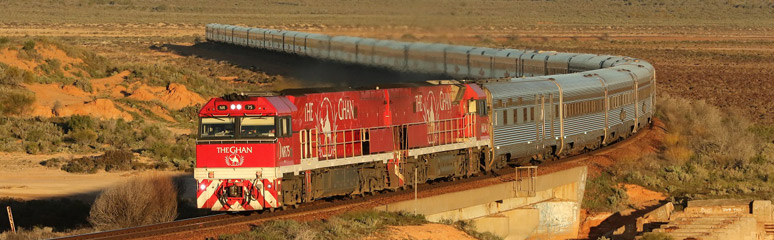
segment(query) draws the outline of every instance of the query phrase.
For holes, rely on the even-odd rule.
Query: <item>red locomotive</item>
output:
[[[486,95],[478,84],[461,84],[315,93],[294,93],[277,96],[236,95],[211,99],[200,111],[200,138],[197,142],[197,158],[195,176],[198,182],[198,207],[221,211],[241,211],[293,206],[328,196],[370,193],[381,190],[400,188],[412,183],[416,167],[420,182],[435,178],[468,176],[489,167],[484,153],[489,145],[490,121],[487,112]]]

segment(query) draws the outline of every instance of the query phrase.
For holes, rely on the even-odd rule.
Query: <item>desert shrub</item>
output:
[[[60,157],[61,158],[51,158],[47,160],[40,162],[41,165],[50,168],[61,168],[63,163],[66,161],[65,159]]]
[[[133,161],[134,156],[131,152],[122,150],[110,150],[99,156],[84,157],[72,159],[60,167],[64,171],[74,173],[95,173],[100,170],[109,171],[120,171],[132,169],[135,165]]]
[[[4,143],[0,147],[6,151],[25,151],[29,153],[50,152],[54,152],[58,150],[62,141],[62,136],[61,129],[56,125],[47,121],[39,119],[23,119],[6,117],[8,118],[0,118],[0,143]]]
[[[13,115],[19,115],[26,112],[30,110],[30,105],[34,102],[35,98],[34,93],[30,92],[25,89],[10,87],[4,87],[0,86],[0,115],[6,116]]]
[[[67,198],[57,198],[42,200],[25,200],[10,198],[0,198],[0,205],[3,209],[0,213],[0,218],[7,220],[7,213],[4,206],[11,206],[16,226],[22,228],[31,229],[36,226],[48,226],[57,231],[62,231],[84,226],[88,224],[86,220],[89,209],[89,205],[81,201]],[[8,231],[10,228],[6,221],[5,224],[0,224],[0,231]]]
[[[74,173],[95,173],[99,170],[97,162],[95,157],[82,157],[80,158],[72,159],[62,166],[61,169],[64,171]]]
[[[71,130],[88,129],[94,129],[96,124],[95,125],[95,120],[89,116],[77,115],[73,115],[66,119],[66,130],[71,131]]]
[[[35,78],[34,74],[28,71],[24,70],[18,68],[13,66],[9,66],[2,63],[0,63],[0,85],[17,85],[23,82],[33,82]]]
[[[79,79],[75,81],[74,85],[82,90],[86,92],[92,92],[93,90],[92,85],[90,81],[85,79]]]
[[[109,188],[102,192],[96,199],[89,212],[88,221],[96,228],[102,230],[122,228],[174,221],[177,215],[177,193],[176,188],[172,180],[168,177],[156,176],[145,176],[143,177],[136,177],[120,185]]]
[[[201,108],[201,105],[193,105],[195,106],[191,106],[185,107],[177,111],[170,112],[172,116],[176,121],[180,123],[190,123],[190,126],[194,126],[194,125],[198,119],[198,113]]]
[[[27,40],[29,41],[24,42],[22,49],[26,51],[34,51],[35,49],[35,41],[31,40]]]
[[[98,142],[106,144],[118,149],[125,149],[136,148],[139,143],[135,131],[134,127],[140,123],[131,123],[121,119],[112,119],[103,121],[99,124],[100,128],[99,136],[97,140]]]
[[[604,172],[599,175],[588,179],[586,184],[585,195],[594,197],[584,197],[582,204],[584,209],[588,209],[592,211],[616,211],[625,207],[628,203],[628,196],[625,190],[618,186],[619,180],[611,173]]]
[[[132,161],[134,157],[132,153],[127,151],[115,150],[106,151],[104,155],[99,158],[105,166],[105,171],[120,170],[128,170],[132,168]]]
[[[767,129],[760,127],[750,127],[749,123],[739,114],[717,108],[702,101],[687,100],[663,95],[659,100],[657,114],[664,121],[667,131],[658,154],[644,156],[635,161],[618,163],[612,171],[614,181],[606,184],[612,186],[617,180],[641,185],[658,191],[665,192],[676,198],[698,199],[705,198],[745,198],[772,199],[774,195],[774,182],[771,178],[774,167],[774,146],[766,142]],[[586,190],[595,188],[595,179],[591,179]]]
[[[403,225],[419,225],[427,223],[424,216],[411,214],[403,212],[382,212],[370,210],[371,211],[352,212],[332,217],[328,219],[306,222],[300,222],[288,220],[278,220],[270,221],[255,227],[249,232],[231,235],[223,235],[218,238],[222,239],[267,239],[265,240],[280,239],[354,239],[370,235],[383,230],[388,226]]]
[[[97,134],[94,130],[88,129],[75,129],[68,134],[70,138],[72,138],[75,142],[75,143],[83,145],[89,145],[94,144],[97,139]]]

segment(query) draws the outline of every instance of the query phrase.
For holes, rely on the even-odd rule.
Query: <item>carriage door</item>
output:
[[[555,118],[558,112],[558,106],[554,106],[554,96],[553,94],[549,94],[549,104],[546,110],[548,117],[547,116],[548,122],[546,123],[550,125],[550,134],[549,138],[554,139],[555,139],[556,134],[555,133],[555,126],[554,121],[555,123]]]
[[[536,143],[542,143],[546,136],[545,135],[545,96],[541,95],[535,95],[535,107],[537,116],[533,116],[535,121],[534,121],[536,126],[537,136]]]

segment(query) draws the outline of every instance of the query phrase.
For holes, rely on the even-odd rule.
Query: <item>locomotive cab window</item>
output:
[[[286,137],[291,136],[292,130],[291,131],[291,126],[290,117],[280,117],[278,121],[278,125],[279,133],[280,131],[279,137]]]
[[[234,118],[223,117],[225,118],[202,118],[201,120],[200,137],[205,138],[234,138],[235,129]]]
[[[259,138],[276,137],[276,126],[274,117],[246,117],[241,120],[240,137],[245,138]]]

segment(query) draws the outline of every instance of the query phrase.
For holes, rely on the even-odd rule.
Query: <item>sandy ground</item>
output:
[[[367,240],[396,240],[413,239],[444,240],[449,239],[472,240],[477,239],[470,236],[464,232],[452,226],[441,224],[430,223],[428,224],[413,226],[389,226],[386,232],[374,236],[370,236],[362,239]]]
[[[129,171],[112,173],[104,172],[99,172],[95,174],[74,174],[65,172],[61,170],[40,165],[41,161],[57,157],[81,157],[86,155],[75,155],[62,153],[50,155],[31,155],[20,153],[12,153],[0,152],[0,189],[0,197],[8,197],[26,199],[42,199],[56,197],[71,197],[88,201],[92,200],[101,190],[126,180],[134,176],[146,174],[159,174],[173,176],[185,175],[187,173],[167,171]]]

